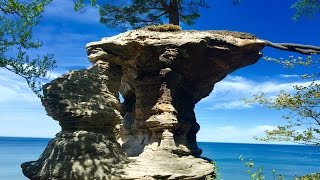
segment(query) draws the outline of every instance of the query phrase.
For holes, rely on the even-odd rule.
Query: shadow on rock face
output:
[[[128,160],[121,149],[120,145],[109,139],[104,134],[85,131],[77,131],[73,132],[61,132],[57,134],[56,138],[50,141],[46,149],[38,160],[24,163],[22,164],[23,172],[29,179],[49,180],[56,180],[71,179],[78,180],[82,179],[85,180],[98,179],[102,180],[106,179],[117,178],[121,179],[121,175],[125,174],[122,170],[124,165]]]

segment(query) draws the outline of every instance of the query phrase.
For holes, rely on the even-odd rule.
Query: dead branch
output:
[[[320,48],[319,46],[305,45],[301,44],[287,43],[274,43],[270,41],[266,40],[264,40],[264,41],[267,47],[268,46],[277,49],[287,51],[296,52],[302,54],[309,55],[316,54],[320,54]]]

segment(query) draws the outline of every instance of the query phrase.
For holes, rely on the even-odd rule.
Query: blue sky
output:
[[[300,80],[299,76],[309,70],[301,69],[284,69],[280,66],[261,59],[257,64],[239,70],[229,75],[215,86],[214,90],[209,96],[198,103],[195,109],[197,118],[201,128],[198,134],[198,141],[257,143],[252,137],[256,135],[263,135],[263,130],[275,128],[277,124],[283,123],[281,119],[282,112],[262,108],[256,105],[243,104],[242,99],[261,92],[267,92],[271,97],[281,90],[291,91],[294,84],[305,84],[309,82]],[[232,30],[252,33],[263,39],[267,39],[274,42],[290,42],[320,45],[319,29],[320,19],[295,21],[290,20],[294,12],[290,7],[294,0],[262,0],[256,1],[242,0],[240,5],[234,6],[231,0],[208,0],[210,8],[201,10],[201,18],[197,20],[195,25],[189,27],[183,26],[184,29],[209,30]],[[99,40],[104,37],[115,35],[120,31],[107,28],[98,22],[98,11],[88,7],[84,13],[74,12],[72,0],[54,0],[52,4],[47,8],[40,24],[35,30],[34,37],[44,42],[40,51],[32,52],[41,54],[46,52],[54,53],[59,66],[50,74],[50,78],[54,78],[71,70],[85,68],[90,66],[85,50],[86,43]],[[0,136],[39,137],[53,137],[60,129],[57,122],[48,117],[38,98],[29,90],[23,79],[3,69],[0,69]],[[265,48],[263,52],[265,56],[282,57],[288,57],[291,53]]]

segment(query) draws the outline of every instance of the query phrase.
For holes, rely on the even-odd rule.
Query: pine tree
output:
[[[131,0],[124,0],[114,1],[110,0],[101,5],[99,9],[100,15],[100,21],[110,27],[116,27],[120,25],[125,27],[130,26],[135,28],[145,26],[152,24],[163,24],[166,19],[170,20],[166,23],[177,25],[180,25],[180,21],[188,25],[194,24],[194,20],[200,17],[199,8],[203,7],[204,8],[209,7],[204,0]]]
[[[290,7],[296,10],[296,12],[294,16],[293,17],[294,20],[297,20],[301,18],[301,17],[305,17],[309,19],[312,18],[316,17],[316,15],[320,13],[320,0],[299,0]]]

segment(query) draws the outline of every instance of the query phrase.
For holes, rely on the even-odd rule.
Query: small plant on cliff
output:
[[[182,31],[182,28],[180,26],[171,24],[163,24],[161,25],[157,25],[147,26],[147,30],[151,31],[164,32],[171,32]]]
[[[214,178],[211,180],[223,180],[222,177],[221,173],[220,172],[219,173],[220,169],[216,162],[215,161],[211,161],[212,167],[213,165]]]

